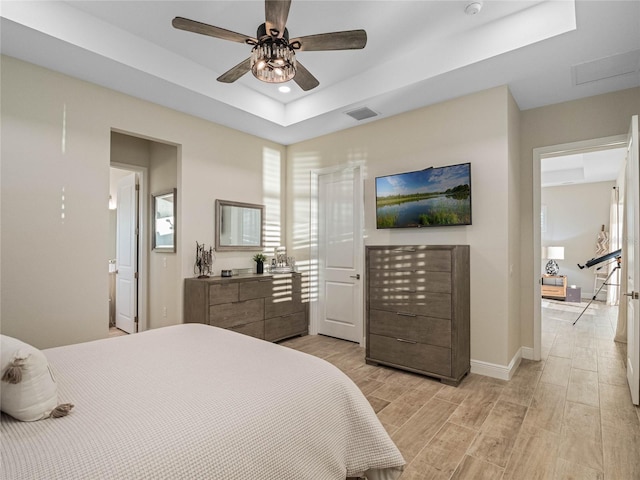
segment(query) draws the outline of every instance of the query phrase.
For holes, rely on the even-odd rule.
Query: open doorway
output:
[[[139,179],[138,225],[137,266],[137,332],[149,329],[181,323],[182,317],[180,243],[180,224],[182,216],[178,214],[174,221],[176,247],[175,251],[154,248],[151,239],[151,197],[163,192],[177,191],[178,207],[180,194],[178,170],[179,158],[179,150],[178,145],[155,139],[145,138],[129,133],[111,130],[111,167],[136,173]],[[117,309],[118,299],[116,294],[115,304]]]
[[[534,347],[533,358],[538,361],[554,347],[549,343],[554,336],[546,335],[543,342],[543,312],[552,314],[566,322],[577,318],[607,277],[597,276],[589,269],[581,269],[577,265],[596,257],[603,232],[609,237],[611,208],[611,202],[621,166],[625,156],[625,135],[586,141],[534,149],[533,167],[534,181],[534,285],[542,285],[534,290]],[[610,322],[617,316],[617,310],[605,309]],[[559,267],[559,271],[547,271],[547,264],[553,262]],[[600,300],[606,300],[605,294],[600,290]]]

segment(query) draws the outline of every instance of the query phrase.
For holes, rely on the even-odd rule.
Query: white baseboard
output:
[[[529,347],[521,347],[521,354],[523,359],[532,360],[534,360],[534,352],[533,348]]]
[[[504,380],[510,380],[521,362],[522,358],[527,358],[523,350],[527,350],[526,354],[533,356],[533,349],[526,347],[521,347],[514,356],[508,366],[500,365],[472,359],[470,363],[471,365],[471,373],[477,374]]]

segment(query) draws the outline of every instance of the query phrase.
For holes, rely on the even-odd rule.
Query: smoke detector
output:
[[[481,1],[474,1],[470,3],[465,7],[465,13],[468,15],[472,16],[478,14],[481,10],[483,5]]]

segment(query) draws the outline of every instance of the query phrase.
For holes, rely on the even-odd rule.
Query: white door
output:
[[[362,203],[360,168],[349,167],[339,171],[320,175],[318,179],[318,246],[319,260],[318,285],[318,333],[359,343],[363,342],[362,281],[361,277],[362,261],[361,207]]]
[[[117,212],[116,267],[116,327],[128,333],[135,333],[137,329],[137,249],[138,213],[137,173],[131,173],[118,181],[117,194]]]
[[[632,402],[637,406],[640,402],[640,308],[638,304],[638,292],[640,288],[640,249],[639,245],[640,237],[640,193],[638,116],[633,116],[628,137],[628,147],[626,164],[625,206],[626,212],[626,230],[627,234],[626,243],[627,291],[626,295],[627,309],[627,378],[631,392]]]

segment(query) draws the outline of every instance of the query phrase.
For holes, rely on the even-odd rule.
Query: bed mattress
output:
[[[131,335],[44,350],[58,382],[59,402],[76,405],[69,416],[34,422],[19,422],[3,414],[1,429],[2,477],[8,479],[204,479],[340,479],[367,474],[368,478],[394,479],[400,475],[404,461],[362,393],[344,373],[324,360],[278,345],[214,327],[198,324],[183,324]]]

